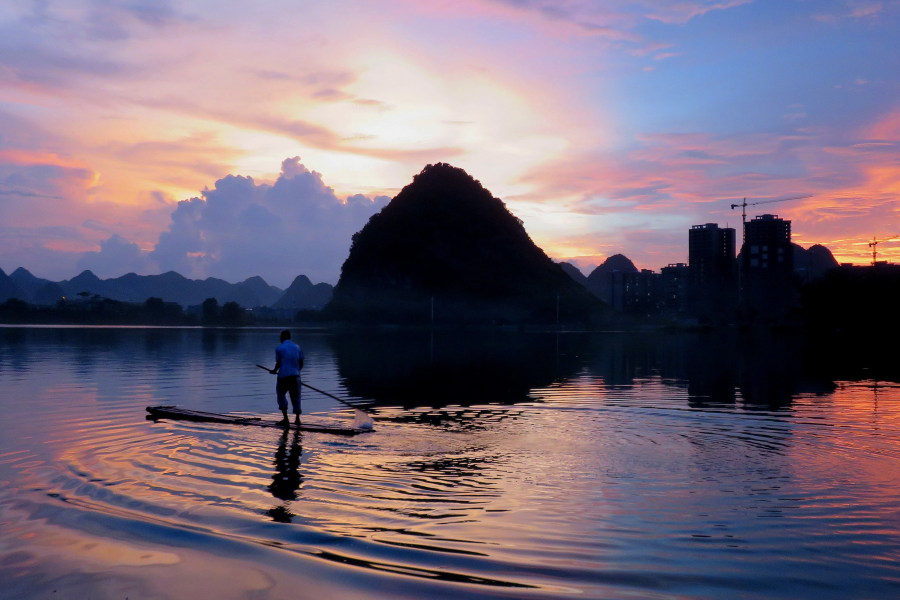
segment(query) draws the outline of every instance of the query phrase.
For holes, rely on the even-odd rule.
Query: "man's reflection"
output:
[[[274,460],[275,472],[268,488],[274,497],[284,502],[268,510],[267,513],[275,522],[290,523],[294,515],[289,509],[291,501],[298,500],[297,490],[301,487],[302,477],[298,470],[302,453],[299,430],[284,428]],[[289,446],[287,440],[291,438]]]

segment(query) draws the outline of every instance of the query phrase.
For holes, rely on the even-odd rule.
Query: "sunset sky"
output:
[[[838,0],[547,0],[196,2],[137,0],[0,1],[0,269],[27,268],[39,276],[61,280],[89,267],[102,277],[176,270],[192,277],[219,276],[234,282],[256,274],[284,288],[297,273],[335,284],[353,232],[428,163],[447,162],[466,169],[523,220],[532,238],[552,257],[587,267],[622,252],[644,269],[687,260],[687,231],[692,224],[711,222],[740,226],[740,214],[729,203],[810,194],[810,198],[765,208],[792,221],[795,242],[826,244],[841,261],[866,263],[871,237],[900,236],[900,3]],[[900,261],[900,240],[880,246],[881,258]]]

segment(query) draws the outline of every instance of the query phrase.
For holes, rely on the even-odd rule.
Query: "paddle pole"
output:
[[[353,408],[355,412],[354,426],[361,429],[372,429],[375,423],[367,412],[352,404],[328,392],[324,391],[305,383],[301,380],[299,383],[303,386],[333,399],[348,407]],[[262,365],[257,364],[256,366],[271,373],[273,371]]]

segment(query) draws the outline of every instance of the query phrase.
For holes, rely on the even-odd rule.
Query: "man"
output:
[[[300,371],[303,367],[304,361],[302,350],[290,340],[292,334],[287,330],[283,330],[280,337],[281,343],[276,349],[276,364],[269,372],[278,375],[276,389],[278,406],[284,417],[277,425],[289,426],[289,422],[287,410],[288,406],[286,395],[289,393],[297,424],[299,424],[301,411],[300,404],[301,397],[300,392]]]

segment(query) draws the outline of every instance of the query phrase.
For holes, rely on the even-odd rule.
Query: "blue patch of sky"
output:
[[[716,134],[765,131],[786,133],[808,124],[846,128],[869,124],[876,115],[888,112],[899,104],[900,44],[893,15],[863,19],[845,18],[835,23],[822,23],[811,18],[817,12],[811,3],[788,3],[764,9],[752,5],[710,13],[679,27],[654,22],[637,29],[645,39],[673,45],[640,58],[623,52],[615,67],[593,72],[597,103],[615,108],[615,121],[624,140],[631,140],[636,133],[701,131]],[[675,53],[679,56],[654,61],[660,53]]]

